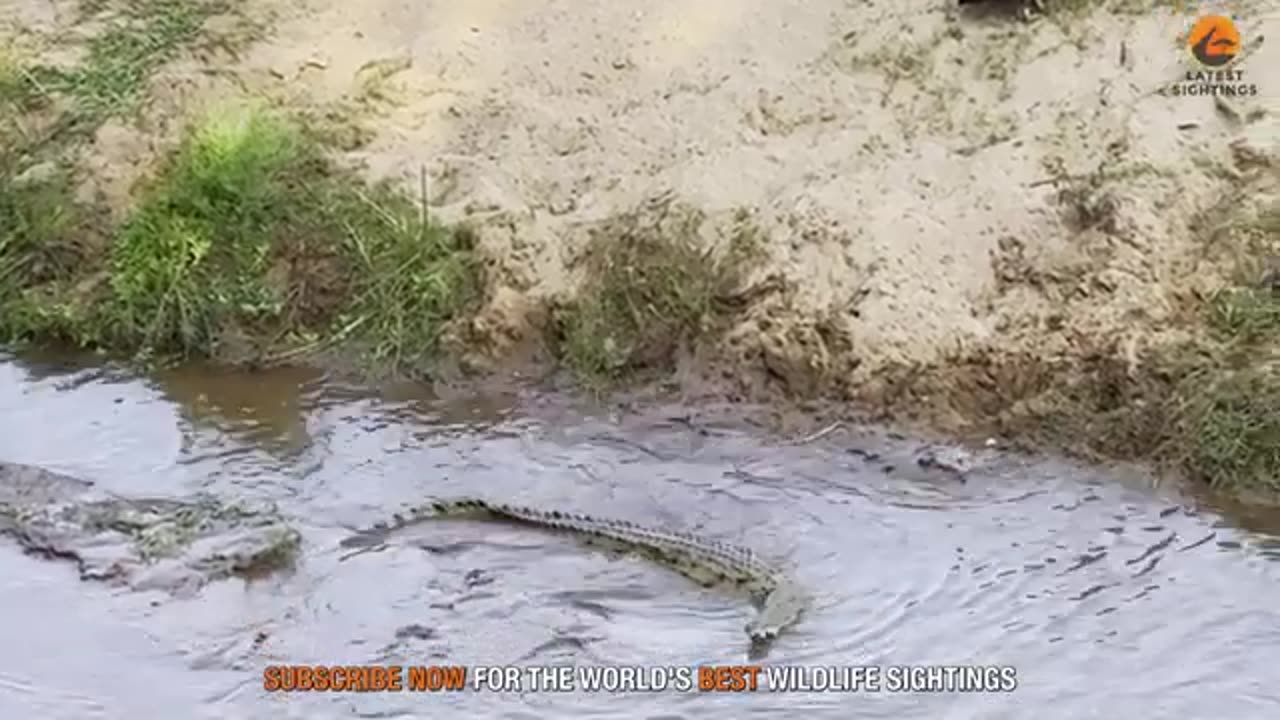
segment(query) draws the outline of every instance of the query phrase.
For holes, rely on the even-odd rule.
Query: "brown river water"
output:
[[[177,599],[81,581],[70,564],[25,555],[6,539],[0,551],[0,717],[49,719],[304,718],[864,718],[1143,718],[1261,720],[1280,716],[1280,541],[1265,532],[1267,519],[1229,520],[1193,499],[1154,490],[1146,479],[1045,458],[979,455],[965,482],[892,460],[909,442],[840,431],[805,443],[766,435],[744,423],[702,422],[689,407],[620,417],[585,414],[551,395],[434,399],[424,390],[373,394],[302,370],[240,375],[192,367],[147,378],[62,364],[22,364],[0,361],[0,460],[32,464],[94,480],[119,495],[183,495],[199,492],[275,500],[304,534],[304,549],[296,569],[264,578],[213,583],[193,598]],[[641,559],[601,552],[555,534],[500,524],[440,521],[405,530],[380,550],[341,561],[340,540],[407,503],[464,493],[682,528],[745,544],[788,562],[815,599],[799,624],[778,640],[766,662],[799,665],[999,665],[1017,668],[1017,688],[1006,693],[410,693],[266,693],[262,670],[272,664],[687,665],[742,663],[750,606],[743,599],[704,589]]]

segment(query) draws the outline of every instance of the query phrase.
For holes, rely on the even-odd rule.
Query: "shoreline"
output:
[[[1259,48],[1244,70],[1265,92],[1252,103],[1151,95],[1147,90],[1182,74],[1185,60],[1165,32],[1185,21],[1166,10],[1081,2],[1032,22],[909,4],[898,11],[914,20],[899,52],[840,27],[891,27],[896,20],[844,9],[833,23],[815,9],[788,22],[799,40],[779,48],[764,31],[781,7],[730,32],[679,14],[645,44],[620,40],[638,20],[595,6],[572,21],[605,27],[580,49],[554,34],[555,15],[443,17],[398,56],[367,53],[407,18],[377,18],[321,0],[299,9],[271,0],[212,3],[118,0],[50,18],[33,2],[0,19],[0,104],[16,111],[0,129],[0,335],[11,344],[69,344],[123,356],[208,358],[242,367],[307,362],[373,379],[541,377],[556,367],[597,398],[666,395],[775,406],[779,415],[842,416],[972,442],[989,438],[1097,461],[1141,462],[1256,506],[1280,505],[1280,151],[1266,88],[1280,93],[1273,48]],[[359,28],[322,59],[303,53],[308,41],[343,20]],[[548,25],[548,46],[514,40],[532,23]],[[524,69],[563,50],[565,71]],[[1052,92],[1042,78],[1070,72],[1076,85]],[[455,45],[467,73],[430,48]],[[1096,51],[1123,47],[1121,64]],[[756,53],[754,70],[728,72]],[[495,57],[497,37],[515,43]],[[1241,25],[1246,42],[1263,27]]]

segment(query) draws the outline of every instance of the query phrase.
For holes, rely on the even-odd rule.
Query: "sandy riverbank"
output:
[[[112,228],[126,223],[193,118],[247,95],[302,115],[331,132],[330,155],[372,180],[387,179],[425,197],[436,221],[470,226],[484,268],[482,301],[445,323],[440,348],[472,370],[497,370],[548,358],[588,363],[614,380],[635,370],[675,371],[688,393],[849,403],[862,415],[968,436],[998,435],[1117,459],[1162,457],[1192,474],[1257,490],[1280,471],[1276,356],[1280,305],[1262,284],[1270,257],[1280,253],[1279,73],[1274,41],[1277,17],[1261,3],[1234,3],[1244,50],[1237,66],[1259,93],[1222,99],[1170,95],[1191,65],[1184,35],[1195,15],[1138,2],[1051,3],[1049,15],[1024,24],[1007,13],[961,12],[949,2],[711,2],[695,8],[662,0],[639,4],[540,2],[427,3],[246,0],[200,17],[197,30],[158,28],[155,37],[172,41],[172,58],[142,71],[126,62],[108,76],[116,89],[137,86],[137,102],[99,114],[82,142],[64,143],[56,163],[71,163],[75,199],[93,209],[105,248]],[[95,57],[92,43],[133,7],[145,25],[165,0],[90,2],[15,0],[0,15],[9,66],[83,67]],[[610,240],[658,236],[632,264],[666,254],[691,267],[697,259],[663,248],[664,233],[721,255],[746,226],[755,240],[751,260],[720,274],[690,301],[655,302],[660,289],[700,287],[699,272],[648,285],[627,336],[614,314],[636,297],[597,288]],[[27,180],[54,160],[19,150],[9,175]],[[50,112],[11,104],[25,143]],[[297,287],[309,265],[293,261],[282,287]],[[646,317],[685,318],[689,320],[642,333]],[[647,221],[690,208],[677,227]],[[1244,441],[1248,456],[1222,456]]]

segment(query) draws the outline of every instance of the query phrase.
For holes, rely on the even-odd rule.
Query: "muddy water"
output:
[[[981,460],[964,483],[895,461],[896,446],[841,431],[802,445],[763,437],[744,426],[671,420],[675,411],[620,419],[579,416],[545,398],[432,399],[410,392],[376,397],[305,372],[235,375],[194,368],[144,380],[91,369],[0,363],[0,458],[86,476],[119,493],[179,495],[199,490],[277,500],[305,534],[305,553],[296,570],[263,580],[219,582],[192,599],[179,600],[85,584],[67,564],[24,556],[6,541],[0,549],[0,717],[76,718],[701,718],[783,717],[880,718],[1272,718],[1280,707],[1279,543],[1262,532],[1244,530],[1185,499],[1155,493],[1144,483],[1052,461],[995,456]],[[559,536],[490,524],[440,522],[405,531],[382,549],[342,561],[336,546],[350,530],[427,495],[473,494],[680,526],[754,546],[789,562],[816,597],[813,608],[768,658],[776,664],[979,664],[1016,666],[1018,687],[1008,694],[591,695],[587,694],[265,694],[262,668],[275,663],[688,664],[740,662],[749,607],[742,599],[707,591],[639,560],[598,553]]]

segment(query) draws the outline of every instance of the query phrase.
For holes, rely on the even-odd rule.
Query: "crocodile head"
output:
[[[166,590],[176,595],[198,589],[207,583],[233,576],[255,577],[290,565],[301,543],[301,536],[279,515],[273,504],[226,503],[207,496],[186,500],[116,498],[84,495],[53,502],[13,504],[0,499],[0,533],[14,537],[27,551],[77,561],[82,578],[118,582],[139,589]]]
[[[745,629],[754,646],[766,646],[771,643],[781,631],[793,624],[799,619],[801,613],[808,603],[808,598],[798,585],[790,582],[782,582],[766,597],[759,613],[748,622]]]

